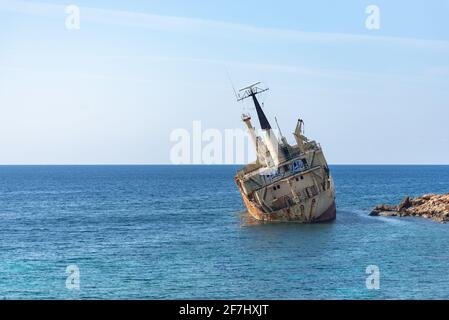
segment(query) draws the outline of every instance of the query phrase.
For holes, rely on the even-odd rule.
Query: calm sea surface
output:
[[[406,195],[449,192],[449,166],[331,166],[337,190],[337,220],[333,223],[318,225],[281,224],[271,225],[241,226],[239,212],[244,209],[233,180],[237,166],[0,166],[0,298],[39,299],[170,299],[174,298],[235,299],[404,299],[408,298],[449,299],[449,226],[417,218],[400,218],[368,217],[369,210],[378,203],[397,203]],[[380,268],[380,290],[366,289],[366,268],[371,264]],[[66,289],[67,265],[77,265],[80,273],[80,290]]]

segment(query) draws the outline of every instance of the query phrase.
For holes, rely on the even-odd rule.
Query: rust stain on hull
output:
[[[242,196],[244,202],[249,214],[254,218],[259,221],[266,222],[290,222],[313,223],[321,223],[328,222],[332,221],[336,219],[336,204],[334,199],[331,204],[323,213],[316,217],[312,216],[304,216],[304,210],[301,210],[299,206],[303,207],[305,204],[295,205],[291,206],[293,207],[270,212],[266,212],[256,204],[252,201],[242,192],[240,192]],[[294,211],[295,206],[297,206],[297,213],[291,212]],[[311,202],[310,209],[316,204]],[[239,181],[236,181],[239,188],[240,189]]]

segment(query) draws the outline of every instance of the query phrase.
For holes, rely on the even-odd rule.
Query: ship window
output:
[[[275,187],[274,185],[273,190],[276,191],[276,186]]]
[[[306,187],[305,191],[307,198],[310,198],[311,196],[309,193],[308,187],[307,189]]]
[[[304,176],[300,176],[301,180],[305,179],[304,178]]]
[[[280,185],[277,185],[277,189],[279,190],[280,189]]]
[[[318,194],[318,190],[317,190],[316,186],[312,186],[311,188],[310,186],[310,189],[312,196],[316,196]]]
[[[306,159],[301,159],[303,163],[305,168],[307,168],[307,163]]]
[[[298,177],[296,177],[295,180],[298,181],[299,181]]]

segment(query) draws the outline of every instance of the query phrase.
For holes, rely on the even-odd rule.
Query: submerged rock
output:
[[[384,204],[376,206],[370,213],[371,216],[397,216],[401,217],[412,216],[421,217],[443,223],[449,222],[449,193],[447,194],[428,194],[420,197],[414,198],[407,197],[397,206],[386,205]]]

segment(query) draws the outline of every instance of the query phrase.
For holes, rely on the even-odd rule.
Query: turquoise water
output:
[[[449,166],[331,166],[337,190],[337,220],[333,223],[318,225],[281,224],[241,227],[239,213],[244,208],[233,181],[234,166],[0,166],[0,297],[25,299],[119,299],[143,298],[148,299],[196,298],[213,299],[364,299],[449,298],[449,226],[417,218],[397,218],[369,217],[370,208],[379,203],[387,202],[396,203],[406,195],[449,192]],[[367,265],[377,265],[380,269],[380,290],[368,290],[365,285]],[[66,266],[75,264],[80,270],[80,290],[66,289]]]

